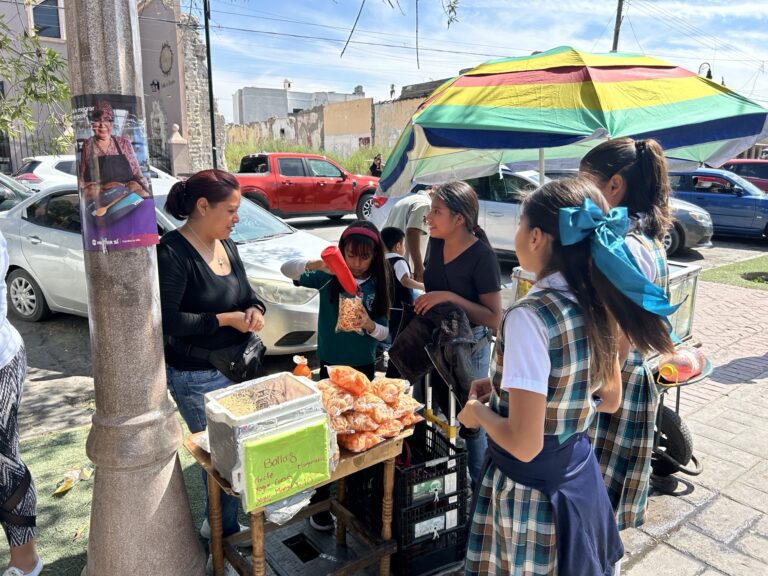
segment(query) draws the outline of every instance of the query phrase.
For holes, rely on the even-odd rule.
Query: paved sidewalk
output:
[[[768,576],[768,415],[768,292],[703,282],[699,286],[695,313],[694,334],[715,366],[712,377],[701,383],[681,390],[681,412],[694,437],[694,453],[705,468],[698,478],[677,474],[681,481],[677,496],[654,494],[650,497],[647,523],[639,529],[631,529],[622,533],[627,553],[622,574],[626,576],[715,576],[719,575],[750,576]]]

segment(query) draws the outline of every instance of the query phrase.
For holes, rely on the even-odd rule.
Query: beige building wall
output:
[[[412,98],[414,99],[397,100],[381,102],[374,105],[374,133],[373,144],[380,146],[393,147],[410,118],[424,99],[420,98]]]
[[[347,102],[329,103],[324,108],[324,139],[325,149],[341,155],[351,155],[355,150],[372,145],[373,102],[372,98],[366,98]]]

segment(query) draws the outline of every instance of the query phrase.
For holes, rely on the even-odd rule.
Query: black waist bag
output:
[[[255,378],[266,352],[266,348],[259,336],[254,333],[249,333],[248,339],[242,343],[235,345],[215,350],[209,350],[202,348],[183,344],[172,338],[170,340],[171,345],[180,353],[195,358],[208,361],[227,378],[233,382],[238,383]]]

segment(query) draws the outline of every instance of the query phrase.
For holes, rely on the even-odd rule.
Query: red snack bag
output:
[[[331,381],[335,384],[346,390],[355,396],[359,396],[369,389],[370,382],[366,376],[360,372],[348,366],[328,366],[328,373]]]

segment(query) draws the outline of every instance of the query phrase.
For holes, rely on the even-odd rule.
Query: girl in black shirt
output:
[[[490,354],[490,332],[498,328],[501,318],[501,286],[498,262],[485,234],[478,224],[479,204],[477,195],[471,186],[461,181],[444,184],[433,188],[431,209],[426,216],[430,237],[424,274],[425,293],[416,300],[414,306],[416,313],[422,314],[440,302],[452,302],[463,309],[473,327],[473,332],[478,343],[472,355],[476,379],[487,378],[489,374]],[[460,429],[460,435],[465,439],[468,451],[468,465],[473,482],[479,474],[486,447],[485,432]],[[445,390],[436,390],[436,398],[447,397]]]
[[[184,226],[163,236],[158,247],[158,260],[167,380],[170,391],[191,433],[206,429],[204,394],[233,384],[207,361],[188,356],[185,351],[190,346],[212,350],[231,346],[246,341],[249,332],[259,332],[264,326],[264,305],[255,295],[249,283],[235,244],[228,238],[238,219],[237,213],[241,198],[238,182],[231,174],[218,170],[206,170],[174,185],[167,198],[165,210],[177,219],[187,220]],[[238,499],[222,493],[221,497],[224,537],[241,530],[237,519]],[[200,532],[207,538],[210,534],[207,518]],[[203,470],[203,479],[207,482],[207,474]]]

